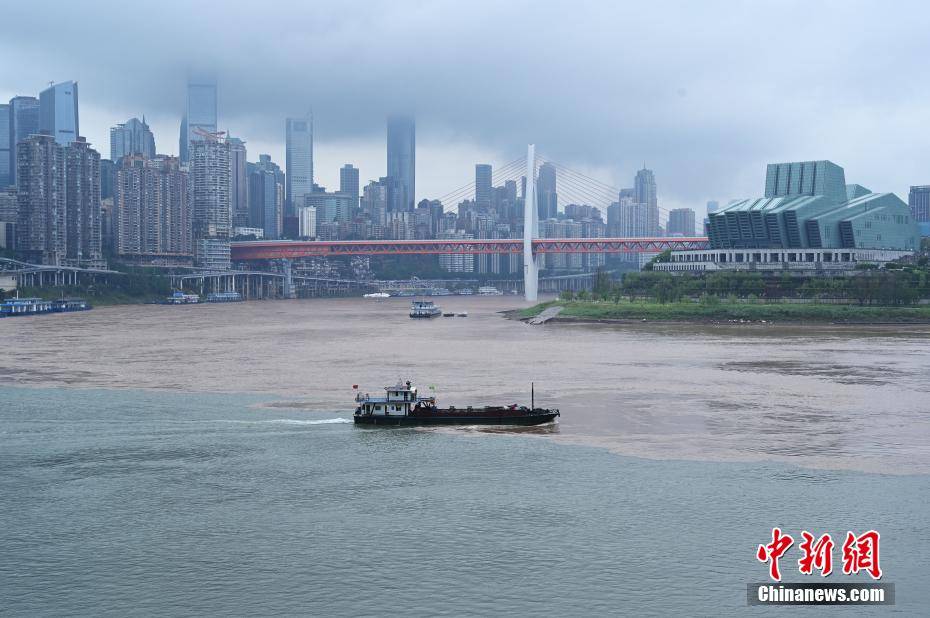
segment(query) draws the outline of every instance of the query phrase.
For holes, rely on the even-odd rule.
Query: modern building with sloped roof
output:
[[[829,161],[768,164],[764,197],[738,200],[708,215],[707,233],[711,250],[674,252],[671,264],[688,264],[688,267],[663,266],[662,270],[710,270],[722,268],[745,268],[766,270],[805,269],[833,270],[854,268],[857,262],[883,263],[919,250],[920,235],[908,205],[893,193],[875,193],[860,185],[846,183],[843,168]]]

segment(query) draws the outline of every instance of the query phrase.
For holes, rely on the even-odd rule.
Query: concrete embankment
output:
[[[546,309],[528,320],[528,323],[532,325],[541,325],[554,318],[562,311],[563,307],[561,306],[554,306]]]

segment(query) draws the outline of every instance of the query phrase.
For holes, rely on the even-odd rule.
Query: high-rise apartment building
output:
[[[249,217],[249,196],[247,163],[247,149],[244,141],[238,138],[228,137],[226,142],[229,146],[230,172],[230,203],[232,222],[232,227],[242,227],[248,225]]]
[[[194,79],[188,81],[187,90],[187,101],[186,110],[182,120],[179,142],[179,152],[182,163],[188,163],[191,157],[190,146],[191,142],[205,139],[204,134],[216,134],[218,125],[217,98],[217,86],[215,80],[209,79]]]
[[[224,138],[208,137],[190,141],[190,181],[192,185],[192,217],[194,260],[195,265],[204,268],[223,270],[228,269],[230,264],[230,248],[229,241],[231,233],[230,180],[229,146]]]
[[[638,171],[634,180],[634,202],[641,204],[646,204],[653,207],[657,207],[657,193],[655,177],[653,171],[645,168]]]
[[[310,206],[297,207],[298,227],[298,236],[302,239],[314,239],[317,235],[317,231],[316,209]]]
[[[64,150],[66,177],[66,208],[67,216],[66,238],[67,260],[73,264],[84,266],[102,266],[100,175],[100,154],[88,144],[83,137],[77,136]]]
[[[181,167],[179,158],[162,156],[152,159],[139,155],[129,155],[116,173],[116,187],[114,193],[114,250],[121,258],[146,262],[157,260],[163,263],[188,262],[192,256],[192,213],[189,198],[189,173]]]
[[[390,178],[388,211],[394,212],[413,211],[415,204],[415,122],[413,118],[408,116],[390,116],[387,121],[387,177]]]
[[[911,213],[917,223],[923,223],[930,222],[930,184],[923,186],[910,186],[908,203]]]
[[[45,264],[85,267],[103,267],[101,241],[100,156],[82,137],[75,138],[68,146],[62,147],[51,134],[34,134],[19,144],[17,165],[18,193],[17,248],[27,260]]]
[[[16,187],[9,186],[4,188],[0,188],[0,248],[9,249],[16,249],[16,243],[15,239],[19,208]]]
[[[59,144],[66,146],[76,139],[79,135],[78,92],[78,84],[72,80],[49,86],[39,94],[39,129],[52,135]]]
[[[11,106],[8,104],[0,104],[0,191],[5,190],[7,186],[12,184],[10,167],[11,165],[11,130],[12,126],[11,115]]]
[[[40,135],[36,134],[18,143],[17,154],[18,204],[17,239],[16,245],[20,254],[29,262],[53,265],[64,264],[66,256],[66,182],[64,151],[51,135]]]
[[[39,101],[36,97],[18,96],[11,99],[9,105],[9,183],[13,185],[17,184],[17,171],[18,167],[17,144],[30,136],[39,132]]]
[[[313,192],[313,123],[312,114],[299,118],[286,118],[286,125],[285,182],[286,216],[292,216],[296,214],[296,208],[303,205],[304,197]]]
[[[608,208],[608,226],[616,225],[615,234],[620,237],[651,237],[655,236],[659,227],[659,216],[658,209],[647,204],[637,203],[625,197],[616,204],[616,209],[613,214]]]
[[[132,118],[124,123],[118,124],[110,129],[110,160],[117,164],[127,155],[142,155],[148,158],[154,158],[156,154],[154,136],[143,116],[141,121],[137,118]]]
[[[668,214],[668,222],[666,231],[668,236],[676,236],[691,237],[695,235],[695,210],[688,208],[671,209]]]
[[[389,178],[383,177],[376,181],[371,181],[364,187],[362,196],[360,202],[361,211],[369,217],[373,225],[380,226],[386,225],[388,205],[389,201]]]
[[[556,168],[551,163],[543,163],[538,170],[536,188],[538,213],[540,221],[556,218],[558,213],[558,201]]]
[[[490,209],[492,200],[492,166],[489,164],[475,164],[475,203],[479,210],[486,210]]]

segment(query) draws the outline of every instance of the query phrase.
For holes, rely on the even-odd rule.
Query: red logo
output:
[[[854,574],[862,570],[867,571],[872,578],[877,580],[883,576],[879,563],[879,548],[880,534],[874,530],[870,530],[857,537],[853,532],[847,532],[847,536],[843,546],[843,574]]]
[[[879,562],[879,550],[880,534],[874,530],[870,530],[858,536],[849,530],[842,547],[843,574],[850,575],[865,571],[875,580],[883,577]],[[807,531],[801,531],[802,541],[797,545],[802,554],[797,563],[801,574],[812,575],[815,569],[824,577],[830,575],[833,570],[833,549],[835,545],[830,533],[823,534],[819,538]],[[770,543],[758,546],[756,556],[759,561],[769,564],[770,576],[774,581],[781,581],[779,561],[794,543],[794,538],[776,526],[772,531],[772,539]]]
[[[772,541],[767,545],[759,545],[757,552],[757,559],[763,563],[770,562],[770,577],[776,581],[781,581],[781,576],[778,561],[791,546],[795,540],[789,535],[782,535],[781,531],[778,527],[772,529]]]
[[[799,570],[802,574],[812,574],[813,568],[817,568],[820,572],[821,576],[828,576],[832,571],[832,551],[834,544],[829,533],[825,534],[815,541],[813,535],[806,531],[802,531],[803,540],[799,547],[803,554],[802,558],[798,560]]]

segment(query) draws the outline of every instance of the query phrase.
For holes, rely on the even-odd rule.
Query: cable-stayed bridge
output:
[[[539,238],[539,216],[536,197],[539,168],[548,163],[558,174],[557,202],[560,207],[573,204],[594,206],[604,212],[611,203],[617,200],[619,189],[536,155],[534,145],[529,145],[526,157],[512,161],[493,171],[492,186],[500,186],[509,181],[516,182],[524,195],[523,239],[473,239],[318,241],[245,241],[232,243],[231,257],[235,261],[281,259],[288,260],[304,257],[370,255],[479,254],[524,254],[524,287],[526,300],[535,301],[537,297],[538,275],[538,256],[547,253],[600,253],[659,252],[669,249],[675,250],[704,249],[708,247],[707,237],[563,238]],[[476,186],[474,181],[439,198],[446,212],[455,209],[461,201],[474,199]],[[660,218],[667,219],[667,211],[660,208]]]

